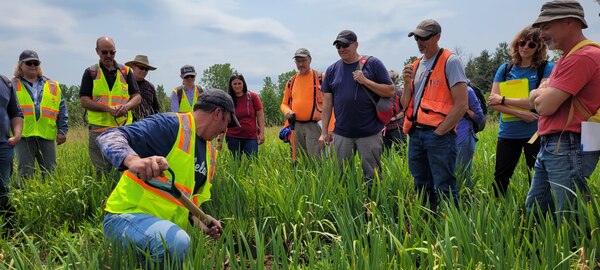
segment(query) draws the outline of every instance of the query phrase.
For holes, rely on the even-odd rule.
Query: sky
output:
[[[312,55],[312,68],[323,71],[340,58],[332,44],[340,30],[351,29],[357,34],[360,54],[372,55],[382,60],[388,69],[401,70],[404,61],[410,57],[419,55],[415,40],[406,36],[424,19],[434,19],[442,25],[441,47],[461,50],[464,63],[471,57],[477,57],[483,49],[493,52],[500,42],[511,42],[517,32],[535,20],[544,1],[532,0],[371,0],[321,1],[311,0],[261,0],[247,1],[225,0],[108,0],[96,1],[74,0],[1,0],[0,7],[4,14],[0,18],[0,73],[11,77],[20,53],[27,48],[38,52],[45,75],[66,85],[79,85],[84,69],[98,62],[95,46],[97,38],[104,35],[112,37],[116,45],[116,61],[123,64],[138,54],[148,55],[151,64],[159,69],[150,72],[146,79],[157,85],[163,85],[168,93],[175,87],[181,84],[180,67],[187,64],[195,66],[199,85],[204,70],[215,64],[229,64],[246,78],[250,91],[260,92],[265,77],[271,77],[275,83],[279,74],[296,69],[292,57],[296,49],[303,47],[308,48]],[[581,0],[589,28],[583,32],[590,39],[600,42],[600,4],[595,0]]]

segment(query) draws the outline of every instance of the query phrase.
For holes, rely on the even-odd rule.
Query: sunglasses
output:
[[[39,61],[26,61],[28,62],[23,62],[28,66],[32,66],[32,65],[37,67],[38,65],[39,67],[40,63]]]
[[[337,42],[335,45],[336,49],[344,48],[344,49],[348,48],[351,44],[354,44],[352,43],[354,42],[350,43]]]
[[[518,43],[519,48],[520,47],[525,47],[523,46],[528,45],[529,48],[532,49],[536,48],[539,45],[535,42],[531,41],[520,40]]]
[[[414,35],[415,42],[416,41],[426,41],[430,40],[434,35],[435,37],[435,34],[431,34],[431,35],[425,37],[417,36],[419,35]]]
[[[139,66],[139,65],[136,67],[142,71],[147,71],[150,69],[148,68],[143,66]]]
[[[102,53],[100,54],[106,55],[110,54],[111,55],[115,55],[116,53],[116,51],[112,50],[114,51],[104,50],[99,51]]]
[[[190,78],[194,79],[196,77],[193,75],[188,75],[183,77],[185,78],[183,79],[189,79]]]

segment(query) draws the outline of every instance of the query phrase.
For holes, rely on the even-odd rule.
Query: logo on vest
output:
[[[122,87],[122,91],[125,92],[127,91],[127,87],[123,86]]]
[[[206,164],[204,160],[202,163],[203,164],[197,164],[197,158],[195,158],[195,172],[199,173],[205,176],[207,175],[207,173]]]

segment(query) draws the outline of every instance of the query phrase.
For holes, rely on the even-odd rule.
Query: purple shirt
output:
[[[479,103],[479,101],[473,89],[469,86],[467,87],[468,93],[468,100],[469,110],[474,112],[472,120],[467,114],[461,119],[457,125],[456,131],[457,135],[457,143],[459,144],[463,142],[468,136],[473,136],[476,140],[478,139],[475,132],[473,128],[473,122],[481,123],[485,120],[483,112]]]

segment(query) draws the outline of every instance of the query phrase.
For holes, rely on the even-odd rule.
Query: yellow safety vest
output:
[[[42,98],[40,104],[40,110],[41,116],[37,119],[34,106],[34,102],[26,88],[19,79],[15,79],[17,97],[24,115],[24,120],[22,136],[25,137],[30,137],[37,136],[49,140],[55,140],[57,136],[57,119],[59,112],[59,107],[61,99],[61,91],[59,83],[57,81],[47,80],[45,81],[42,93]]]
[[[134,174],[126,170],[108,199],[106,205],[105,210],[111,213],[146,213],[163,219],[172,221],[183,229],[189,229],[188,211],[180,202],[169,193],[148,185]],[[182,196],[188,196],[197,206],[210,199],[211,180],[215,171],[216,150],[210,146],[210,142],[206,142],[206,158],[207,178],[205,184],[199,188],[196,194],[192,194],[195,183],[195,144],[196,140],[195,123],[191,113],[176,113],[179,120],[179,128],[177,138],[166,159],[171,169],[175,172],[176,180],[176,187],[182,192]],[[168,179],[160,177],[159,180],[167,183]]]
[[[130,100],[129,89],[126,76],[128,75],[131,70],[129,67],[118,64],[117,67],[118,68],[117,77],[111,90],[108,85],[102,70],[98,64],[89,67],[93,76],[95,72],[95,77],[93,83],[93,90],[92,92],[93,100],[99,104],[113,108],[119,105],[125,105]],[[106,112],[90,111],[87,112],[88,116],[88,122],[94,125],[108,127],[114,127],[132,123],[133,118],[131,111],[128,111],[127,116],[123,116],[115,119],[110,113]]]
[[[175,87],[172,93],[178,97],[181,97],[179,104],[179,112],[192,112],[193,110],[193,105],[196,104],[199,95],[202,90],[202,88],[195,85],[194,88],[194,95],[192,98],[192,105],[190,105],[189,100],[189,99],[186,94],[184,89],[183,86]],[[178,91],[181,91],[181,94],[178,94]]]

